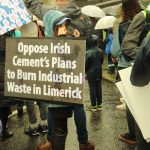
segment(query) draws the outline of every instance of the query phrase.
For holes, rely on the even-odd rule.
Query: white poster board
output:
[[[140,128],[144,138],[145,139],[148,141],[150,141],[150,106],[150,84],[147,85],[143,87],[137,87],[132,85],[130,81],[130,76],[132,67],[130,67],[119,71],[120,76],[122,81],[121,80],[122,84],[123,88],[124,88],[124,92],[121,92],[122,91],[123,91],[120,87],[119,89],[122,94],[123,94],[126,102],[133,115],[139,126],[139,128]],[[127,93],[125,94],[122,93]]]

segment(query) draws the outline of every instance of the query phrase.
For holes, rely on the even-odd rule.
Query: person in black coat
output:
[[[13,31],[10,31],[4,34],[5,35],[0,35],[0,140],[4,140],[13,136],[13,133],[9,131],[8,130],[7,126],[8,118],[9,115],[11,110],[11,107],[13,103],[12,101],[8,100],[8,98],[4,96],[4,82],[5,66],[5,52],[6,38],[8,37],[15,36],[15,30],[11,30]]]
[[[148,84],[149,84],[150,78],[150,50],[149,46],[150,42],[150,36],[146,37],[142,44],[138,53],[135,59],[134,65],[133,65],[130,77],[130,82],[131,80],[132,85],[140,87],[142,87]],[[137,150],[146,150],[150,149],[150,142],[147,142],[144,138],[140,129],[137,123],[135,125],[136,134],[137,146]]]
[[[130,78],[130,80],[132,84],[132,85],[141,87],[147,85],[149,83],[150,79],[150,51],[149,47],[150,41],[150,37],[148,36],[143,42],[137,55],[133,66]]]
[[[86,78],[88,81],[88,82],[90,93],[91,106],[88,107],[88,110],[94,111],[101,110],[102,98],[102,85],[101,81],[102,77],[102,66],[104,58],[103,57],[103,51],[99,48],[98,47],[99,39],[97,35],[93,35],[87,39],[87,48],[86,55],[85,68]]]

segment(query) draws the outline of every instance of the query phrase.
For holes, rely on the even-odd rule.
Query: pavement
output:
[[[87,121],[87,127],[88,131],[89,139],[93,140],[95,144],[95,150],[133,150],[135,149],[135,145],[128,145],[125,143],[118,140],[117,136],[119,133],[123,133],[128,131],[127,127],[126,116],[125,111],[120,111],[116,109],[116,105],[120,104],[120,94],[118,90],[113,82],[114,78],[114,75],[107,74],[107,64],[105,60],[103,67],[103,71],[102,90],[103,96],[102,111],[94,112],[93,112],[86,110],[86,107],[90,105],[90,101],[88,85],[86,81],[85,83],[84,90],[84,103]],[[9,129],[14,132],[14,136],[11,138],[5,141],[0,141],[0,150],[37,150],[37,146],[38,144],[46,139],[46,134],[41,134],[40,136],[34,137],[30,137],[26,135],[23,133],[24,129],[24,128],[28,127],[28,117],[25,108],[24,113],[25,114],[21,117],[16,116],[18,115],[13,115],[13,116],[9,118],[9,123],[8,121]],[[76,127],[74,121],[74,117],[72,117],[68,119],[68,134],[66,142],[66,146],[65,150],[79,150],[79,144],[77,138]],[[36,109],[38,118],[39,120],[39,111],[37,106],[36,104]]]
[[[91,112],[87,110],[86,109],[87,106],[90,105],[89,91],[87,82],[85,83],[84,96],[84,103],[85,109],[87,120],[87,126],[89,138],[93,140],[95,144],[95,150],[134,150],[136,146],[132,145],[128,145],[125,143],[118,140],[117,136],[119,133],[123,133],[128,131],[127,127],[126,116],[125,111],[119,111],[116,109],[116,105],[120,104],[119,100],[121,95],[120,94],[113,81],[115,81],[115,75],[113,74],[108,74],[107,71],[107,67],[106,56],[105,59],[104,63],[102,67],[103,68],[103,72],[102,77],[103,75],[102,86],[103,98],[102,111],[95,112]],[[24,109],[24,114],[22,117],[18,117],[15,112],[9,119],[8,126],[9,124],[9,129],[13,131],[15,135],[11,138],[5,141],[0,141],[0,150],[36,150],[39,143],[46,139],[46,134],[41,134],[40,136],[34,137],[30,137],[24,134],[23,132],[25,127],[28,127],[28,117],[26,111],[26,109]],[[73,116],[68,121],[68,134],[66,142],[66,146],[65,150],[79,150],[79,146],[77,138],[76,129]],[[39,120],[39,111],[37,106],[36,105],[37,114]]]
[[[87,82],[85,83],[84,96],[84,103],[87,120],[87,126],[89,138],[93,140],[95,144],[95,150],[134,150],[135,146],[131,145],[127,145],[127,144],[118,140],[117,136],[119,133],[123,133],[128,131],[127,129],[127,125],[125,111],[119,111],[114,107],[121,102],[119,102],[120,94],[117,89],[113,82],[111,82],[107,80],[102,80],[103,94],[103,98],[102,111],[94,112],[93,112],[86,110],[86,107],[91,104],[90,103],[89,96],[89,92]],[[14,136],[11,138],[5,141],[0,141],[0,150],[36,150],[38,144],[46,139],[46,134],[41,134],[40,136],[34,137],[30,137],[24,134],[23,132],[25,127],[28,127],[28,117],[26,111],[27,110],[24,110],[24,114],[21,118],[16,115],[12,116],[9,120],[8,124],[9,126],[9,130],[11,130],[14,132]],[[75,122],[74,124],[74,117],[72,117],[68,119],[68,134],[66,142],[66,146],[65,150],[79,150],[79,146],[77,138]],[[39,120],[39,111],[37,105],[36,106],[37,114]]]
[[[115,79],[115,75],[113,74],[108,74],[107,71],[107,65],[106,58],[105,56],[103,67],[102,65],[103,71],[103,75],[102,73],[103,79],[103,110],[98,112],[94,112],[94,113],[87,110],[86,111],[86,107],[90,105],[89,91],[87,81],[85,84],[84,96],[84,100],[85,110],[87,118],[87,127],[89,136],[90,137],[88,138],[93,140],[95,144],[95,150],[134,150],[134,146],[131,146],[119,141],[117,137],[118,132],[123,132],[127,131],[127,125],[126,121],[125,112],[121,112],[115,109],[115,107],[119,102],[120,94],[116,88],[116,87],[113,82]],[[24,129],[24,128],[28,127],[28,118],[25,107],[24,108],[24,114],[21,118],[16,115],[17,111],[14,111],[12,115],[9,118],[9,123],[8,121],[9,129],[14,132],[14,136],[11,138],[5,141],[0,141],[0,150],[36,150],[38,144],[46,139],[46,134],[41,134],[40,136],[36,137],[30,137],[26,135],[23,133]],[[74,121],[74,120],[73,116],[72,118],[68,119],[68,134],[66,142],[66,146],[65,150],[79,150],[79,146],[77,138],[76,129]],[[37,105],[36,108],[39,119],[39,111]]]

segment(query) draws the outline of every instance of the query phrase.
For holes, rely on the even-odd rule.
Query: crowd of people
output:
[[[85,78],[88,82],[90,97],[90,101],[91,105],[86,109],[93,112],[102,111],[102,65],[104,61],[104,51],[107,55],[108,67],[108,73],[115,73],[116,69],[116,81],[121,80],[118,71],[131,66],[135,59],[141,44],[147,33],[144,27],[146,18],[143,12],[144,10],[148,10],[147,6],[150,2],[147,0],[123,0],[116,13],[118,18],[114,24],[114,27],[106,30],[107,36],[104,41],[106,42],[105,46],[99,45],[101,40],[99,35],[93,32],[94,26],[92,23],[93,19],[83,14],[82,13],[80,8],[71,0],[55,0],[55,7],[53,8],[46,6],[39,0],[24,0],[24,4],[31,13],[35,15],[38,19],[18,29],[5,33],[15,37],[73,37],[77,38],[81,37],[85,37],[86,41],[85,66]],[[34,101],[26,101],[21,104],[19,100],[12,103],[13,100],[5,100],[7,99],[4,95],[4,75],[5,43],[2,47],[0,41],[0,68],[2,68],[0,72],[0,95],[2,100],[0,100],[0,137],[2,141],[13,136],[13,133],[9,131],[7,125],[8,117],[11,112],[11,105],[18,105],[18,113],[22,114],[23,105],[26,105],[28,118],[29,118],[29,127],[23,131],[29,136],[36,136],[40,133],[47,133],[47,139],[45,142],[41,142],[38,146],[38,150],[65,150],[65,145],[66,139],[68,132],[67,121],[74,113],[74,120],[78,137],[79,145],[79,150],[93,150],[97,148],[93,141],[89,140],[88,136],[88,132],[86,124],[86,114],[84,109],[84,105],[80,105],[54,104],[42,102],[38,102],[40,115],[40,121],[37,120],[37,115],[35,109]],[[139,128],[133,116],[123,98],[121,98],[123,104],[116,107],[121,110],[125,110],[126,114],[129,132],[118,135],[119,139],[129,144],[137,144],[137,150],[150,150],[150,145],[143,137]],[[37,30],[37,35],[24,35],[27,33],[32,33],[30,31],[23,33],[23,32],[27,26],[32,30],[31,25]],[[42,27],[38,24],[37,20],[43,21]],[[4,40],[4,34],[0,38]],[[102,49],[99,47],[105,47]]]

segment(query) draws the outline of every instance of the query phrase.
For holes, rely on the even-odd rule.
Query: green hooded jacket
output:
[[[45,37],[50,37],[54,36],[54,28],[57,22],[58,22],[64,18],[68,18],[64,13],[56,10],[52,10],[48,11],[45,15],[44,14],[43,21],[45,29]]]

